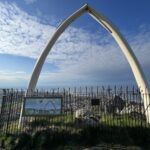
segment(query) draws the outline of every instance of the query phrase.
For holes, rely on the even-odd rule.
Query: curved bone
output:
[[[150,103],[149,92],[149,88],[148,83],[143,72],[141,67],[137,59],[128,43],[123,36],[115,26],[112,22],[111,22],[104,16],[99,12],[99,13],[95,10],[86,4],[74,13],[63,22],[57,29],[50,40],[46,47],[41,54],[34,68],[28,87],[28,91],[34,91],[40,74],[42,68],[46,58],[53,46],[59,37],[70,24],[76,19],[84,13],[87,12],[91,16],[106,29],[107,29],[116,41],[118,45],[119,45],[129,64],[131,68],[137,83],[139,88],[140,88],[142,99],[144,100],[144,104],[145,110],[146,108],[148,122],[150,122],[150,109],[149,105]]]

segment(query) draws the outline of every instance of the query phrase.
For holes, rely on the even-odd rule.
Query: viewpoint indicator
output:
[[[45,97],[47,98],[39,97],[26,97],[24,101],[24,106],[23,115],[26,116],[47,116],[56,115],[60,115],[62,111],[62,97]]]

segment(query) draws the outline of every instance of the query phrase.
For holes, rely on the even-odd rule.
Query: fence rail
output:
[[[66,130],[70,132],[78,132],[83,128],[87,126],[96,126],[104,128],[105,126],[116,127],[127,127],[132,128],[136,127],[143,128],[149,128],[150,126],[146,121],[144,106],[139,88],[133,87],[114,87],[98,87],[60,88],[54,88],[47,90],[42,90],[42,89],[30,92],[33,93],[27,96],[30,97],[41,97],[45,98],[52,97],[62,97],[62,108],[61,114],[57,115],[45,116],[22,116],[21,122],[21,126],[22,127],[18,128],[19,119],[22,105],[24,101],[26,90],[3,89],[2,91],[0,113],[0,134],[19,134],[23,132],[32,133],[38,131],[49,129],[58,130]],[[149,94],[145,94],[144,96],[149,96]]]

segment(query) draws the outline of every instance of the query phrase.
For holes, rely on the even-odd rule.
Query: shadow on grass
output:
[[[150,148],[150,128],[146,128],[136,127],[133,128],[129,127],[122,127],[104,126],[92,127],[88,126],[81,129],[83,130],[76,132],[74,132],[69,131],[62,129],[64,130],[57,130],[49,129],[41,131],[37,131],[37,132],[31,134],[23,133],[19,135],[7,135],[3,137],[1,137],[1,147],[5,147],[5,149],[18,150],[29,150],[27,149],[36,150],[47,150],[51,148],[52,149],[72,149],[76,148],[77,149],[81,149],[85,147],[88,147],[98,145],[120,145],[123,147],[129,147],[136,146],[140,147],[145,150],[149,150]]]

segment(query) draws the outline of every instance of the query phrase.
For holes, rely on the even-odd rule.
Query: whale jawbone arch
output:
[[[137,83],[138,87],[140,88],[141,96],[144,102],[145,114],[146,114],[147,122],[149,122],[150,124],[150,110],[149,103],[150,105],[149,88],[148,83],[147,81],[140,65],[131,48],[128,43],[113,23],[108,20],[107,18],[100,13],[99,13],[91,7],[86,4],[85,5],[75,12],[70,16],[58,27],[56,31],[53,35],[49,42],[37,61],[32,74],[28,87],[28,90],[27,95],[31,92],[29,91],[34,91],[40,74],[41,70],[46,58],[50,51],[53,46],[59,37],[70,24],[76,19],[86,12],[99,23],[107,30],[108,30],[115,40],[120,47],[128,62],[131,68]]]

